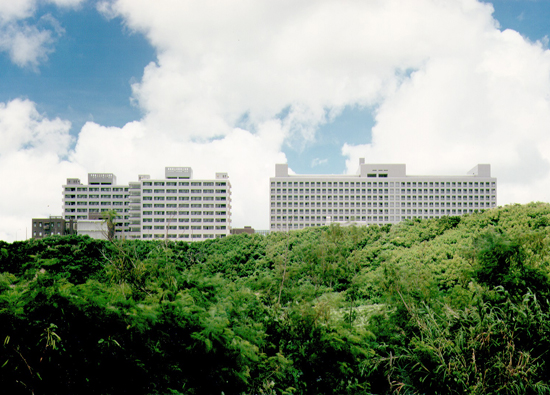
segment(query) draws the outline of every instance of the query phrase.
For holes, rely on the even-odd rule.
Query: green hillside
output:
[[[521,394],[550,393],[550,204],[536,203],[505,207],[463,217],[447,217],[437,220],[405,222],[395,226],[345,227],[334,226],[265,236],[242,235],[192,244],[157,241],[127,241],[112,243],[80,237],[56,237],[9,244],[0,241],[0,387],[5,394],[451,394]]]

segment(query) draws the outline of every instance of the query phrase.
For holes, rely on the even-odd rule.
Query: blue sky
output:
[[[548,21],[550,20],[550,3],[540,0],[495,0],[493,1],[485,1],[494,5],[494,16],[499,22],[502,29],[512,29],[519,32],[533,41],[539,40],[548,35],[549,31]]]
[[[70,120],[72,124],[71,133],[77,134],[86,121],[94,121],[107,126],[122,126],[128,122],[140,119],[141,115],[140,110],[131,104],[131,83],[140,79],[144,68],[148,63],[155,60],[155,51],[141,34],[133,34],[124,27],[120,19],[108,20],[98,12],[93,2],[85,2],[79,9],[65,9],[50,5],[41,7],[32,20],[38,22],[43,15],[51,14],[65,31],[55,41],[47,60],[34,69],[27,67],[20,67],[12,62],[5,52],[0,58],[0,101],[7,101],[19,97],[25,97],[37,103],[37,108],[51,116]]]
[[[39,111],[45,113],[50,117],[59,117],[72,122],[71,133],[77,135],[86,121],[93,121],[102,125],[122,127],[125,123],[141,119],[142,112],[131,100],[132,93],[131,84],[142,79],[144,67],[149,63],[156,61],[156,51],[144,36],[125,27],[124,21],[119,17],[110,20],[98,12],[95,2],[85,1],[77,8],[61,8],[53,5],[41,6],[31,20],[37,22],[46,14],[52,15],[65,31],[56,39],[48,59],[34,69],[13,64],[5,52],[0,58],[0,100],[5,102],[18,97],[25,97],[36,103]],[[363,144],[370,142],[370,130],[374,125],[373,112],[375,107],[347,106],[335,119],[319,126],[314,141],[298,141],[291,139],[282,147],[290,166],[298,173],[314,174],[341,173],[345,171],[345,159],[341,154],[341,147],[344,143]],[[495,9],[494,15],[503,29],[514,29],[534,42],[550,34],[550,3],[538,0],[499,0],[491,2]]]
[[[237,0],[230,8],[205,2],[132,0],[22,0],[16,3],[0,0],[0,140],[0,175],[16,186],[0,205],[0,218],[7,229],[0,229],[0,238],[13,239],[13,227],[21,229],[31,216],[58,215],[60,185],[66,177],[85,177],[86,172],[113,171],[123,183],[133,180],[138,173],[161,174],[165,165],[192,166],[197,174],[206,178],[217,171],[229,171],[234,181],[234,226],[266,227],[267,215],[261,203],[267,198],[267,190],[259,180],[272,176],[275,163],[287,161],[294,172],[307,174],[354,172],[359,156],[371,162],[406,162],[411,174],[428,173],[462,174],[478,163],[493,163],[493,173],[502,180],[498,203],[550,199],[540,189],[547,179],[550,188],[550,158],[545,150],[550,118],[550,64],[548,48],[550,2],[533,0],[494,0],[494,11],[476,0],[365,2],[361,0],[306,2],[266,2],[259,5]],[[45,190],[43,198],[20,199],[35,192],[27,185],[35,183]]]

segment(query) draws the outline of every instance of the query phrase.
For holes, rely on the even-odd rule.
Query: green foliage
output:
[[[102,213],[102,217],[107,228],[106,233],[107,240],[111,241],[112,243],[115,239],[116,226],[116,222],[118,214],[115,210],[111,209]]]
[[[528,244],[523,242],[524,237],[513,240],[505,232],[493,230],[481,234],[474,240],[477,262],[473,273],[474,277],[478,282],[491,288],[501,287],[515,299],[521,298],[525,293],[533,291],[545,300],[548,296],[550,285],[547,274],[542,270],[530,264],[525,259],[526,254],[525,250]]]
[[[546,375],[549,322],[548,312],[539,304],[534,294],[528,292],[521,302],[515,303],[509,300],[499,307],[482,302],[465,309],[453,309],[447,305],[429,306],[425,304],[412,305],[404,303],[408,324],[405,328],[407,341],[402,343],[392,359],[386,350],[365,362],[365,369],[381,370],[388,379],[387,391],[398,392],[404,390],[417,393],[474,394],[507,394],[548,393],[550,389],[545,379]]]
[[[0,386],[6,394],[69,394],[85,392],[92,394],[338,394],[434,393],[499,394],[549,393],[548,378],[550,339],[549,274],[550,206],[542,203],[508,206],[468,216],[405,222],[395,226],[341,227],[336,225],[265,236],[244,234],[196,243],[129,240],[98,241],[85,237],[69,236],[0,244]]]

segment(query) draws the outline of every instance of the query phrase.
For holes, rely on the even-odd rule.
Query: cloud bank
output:
[[[360,156],[371,162],[407,162],[409,174],[462,174],[478,163],[491,163],[499,182],[499,204],[549,199],[550,53],[542,42],[530,42],[513,30],[500,31],[491,5],[472,0],[362,1],[299,1],[253,2],[115,0],[101,2],[97,9],[109,18],[120,18],[129,30],[145,36],[157,51],[157,59],[145,68],[143,78],[132,86],[134,102],[143,110],[143,118],[118,129],[88,122],[81,130],[74,147],[66,135],[67,123],[38,114],[31,101],[3,103],[4,117],[19,110],[18,127],[26,129],[25,138],[14,137],[8,124],[0,121],[0,137],[11,136],[10,148],[0,152],[0,176],[13,172],[14,191],[7,193],[0,215],[14,215],[13,222],[1,225],[0,238],[13,238],[12,229],[30,223],[31,216],[59,213],[42,207],[46,204],[61,206],[60,186],[66,177],[85,177],[86,172],[114,172],[122,183],[135,179],[141,172],[162,177],[164,166],[192,166],[197,177],[212,177],[216,171],[228,171],[233,187],[233,226],[251,225],[264,230],[268,225],[268,178],[274,174],[274,163],[286,161],[281,149],[287,141],[313,141],[317,128],[349,105],[376,109],[371,144],[342,146],[349,172],[354,173]],[[31,188],[17,183],[20,176],[31,173],[36,171],[29,180],[49,191],[39,200],[28,202],[31,212],[18,199]],[[22,19],[36,3],[27,0],[28,7],[0,10],[0,14]]]
[[[33,102],[18,99],[7,103],[0,103],[0,174],[2,180],[2,199],[0,199],[0,240],[14,240],[17,236],[21,241],[33,215],[61,215],[61,186],[64,180],[63,173],[82,172],[81,168],[62,159],[68,152],[71,141],[69,133],[70,123],[59,119],[48,119],[37,111]]]

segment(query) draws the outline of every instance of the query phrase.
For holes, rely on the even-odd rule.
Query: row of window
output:
[[[429,207],[449,206],[456,207],[456,206],[460,207],[462,203],[465,205],[472,202],[460,201],[459,202],[447,200],[439,202],[425,201],[390,202],[386,201],[372,202],[356,202],[352,201],[328,202],[271,202],[271,208],[278,207],[288,208],[295,207],[306,208],[306,210],[310,208],[332,208],[343,207],[347,208],[372,207]],[[497,202],[485,202],[485,206],[488,206],[495,207]],[[482,202],[473,202],[476,208],[480,204],[483,206]]]
[[[395,195],[386,195],[382,196],[372,195],[365,196],[365,195],[345,195],[333,196],[329,195],[317,196],[307,196],[289,195],[271,195],[271,201],[297,200],[303,201],[304,200],[341,200],[339,201],[348,200],[363,200],[361,201],[370,200],[452,200],[496,200],[496,195],[452,195],[454,196],[446,195],[424,195],[426,196],[418,195]]]
[[[399,181],[391,182],[387,181],[381,182],[363,181],[359,182],[339,181],[285,181],[271,181],[271,187],[338,187],[420,187],[496,187],[496,181],[421,181]]]
[[[206,239],[223,238],[227,235],[223,234],[181,234],[143,234],[142,237],[144,239],[148,239],[152,238],[159,239],[163,239],[166,237],[169,239],[181,238],[186,239]]]
[[[467,214],[475,212],[477,210],[469,209],[465,209],[463,210],[442,210],[434,215],[430,213],[422,215],[422,213],[417,213],[417,215],[377,216],[336,216],[331,219],[331,222],[352,222],[356,221],[361,222],[397,222],[409,219],[422,218],[426,219],[441,218],[442,216]],[[297,229],[307,227],[322,226],[326,225],[326,222],[320,223],[297,223],[292,217],[288,217],[287,221],[294,221],[290,223],[271,223],[271,228],[275,230],[288,229],[292,228]],[[317,221],[320,221],[319,216]]]
[[[468,206],[472,207],[492,207],[496,206],[496,203],[484,202],[441,202],[441,207],[462,207],[464,204],[464,208]],[[398,203],[390,203],[389,207],[432,207],[440,208],[440,202],[423,202],[414,203],[408,202],[409,203],[402,202],[400,206]],[[364,203],[360,206],[358,202],[355,206],[352,201],[351,205],[347,204],[346,205],[340,204],[340,212],[342,212],[342,208],[346,206],[346,213],[351,206],[351,211],[354,211],[354,207],[384,207],[388,207],[388,203],[370,203],[366,204]],[[333,211],[331,208],[316,209],[312,208],[310,213],[314,214],[315,212],[324,214],[326,213],[331,214]],[[292,205],[289,204],[288,212],[300,213],[304,213],[304,208],[297,208],[291,209]],[[334,213],[338,212],[337,205],[336,203],[334,206]],[[305,208],[305,214],[309,214],[311,209]],[[287,209],[283,208],[282,211],[283,214],[287,212]],[[281,209],[277,208],[277,213],[281,213]],[[271,214],[275,213],[275,209],[271,209]],[[280,207],[279,203],[276,207]],[[282,207],[286,207],[285,203]],[[323,207],[327,207],[324,204]],[[328,206],[332,208],[332,205]]]
[[[444,214],[449,210],[449,214],[460,215],[467,212],[471,209],[455,209],[451,210],[439,209],[403,209],[399,210],[389,209],[376,209],[372,210],[362,210],[361,213],[357,209],[357,214],[414,214],[434,215]],[[301,222],[320,221],[326,222],[327,220],[331,221],[331,216],[307,216],[291,215],[287,216],[283,215],[284,216],[271,216],[271,222],[275,222],[286,221],[287,219]],[[364,216],[359,217],[352,217],[352,220],[370,221]],[[353,216],[354,213],[352,209],[350,212],[333,213],[336,214],[350,214]],[[334,218],[343,218],[345,217],[334,216]]]
[[[188,196],[178,196],[180,197],[172,196],[143,196],[142,199],[144,201],[153,201],[151,200],[160,201],[190,201],[188,200],[195,201],[202,201],[200,200],[209,201],[227,201],[226,196],[207,197],[195,196],[190,197]]]
[[[207,218],[178,218],[177,221],[176,220],[175,218],[144,218],[143,217],[142,222],[147,223],[156,222],[154,223],[159,223],[168,222],[166,223],[177,222],[210,222],[225,223],[227,219],[225,218],[217,218],[213,219]]]
[[[190,203],[171,204],[157,203],[153,204],[149,203],[145,203],[141,206],[144,208],[153,208],[151,207],[158,208],[190,208],[188,207],[195,208],[226,208],[228,205],[220,203],[216,204],[209,204],[205,203],[205,204],[198,203],[188,204]]]
[[[114,194],[115,195],[105,194],[73,194],[66,194],[64,199],[100,199],[98,198],[105,199],[126,199],[130,196],[126,195]]]
[[[496,189],[471,188],[471,189],[417,189],[348,189],[310,189],[293,189],[279,189],[271,188],[271,194],[309,194],[330,194],[334,195],[339,194],[372,194],[413,194],[458,194],[484,194],[482,193],[491,194],[489,193],[496,194]]]
[[[193,197],[185,196],[176,197],[166,196],[154,196],[154,198],[150,196],[148,197],[146,196],[141,200],[146,201],[154,201],[195,201],[195,202],[202,201],[227,201],[225,196],[208,197],[208,196],[200,197],[202,196],[191,196]],[[98,205],[97,201],[91,200],[93,201],[65,201],[64,204],[67,205]],[[120,201],[104,201],[100,203],[103,205],[107,205],[111,204],[116,205],[129,205],[130,202],[126,200]],[[139,204],[139,200],[138,202],[131,202],[134,204]]]
[[[216,226],[208,225],[200,226],[202,225],[195,225],[191,226],[187,225],[171,226],[157,225],[153,226],[145,225],[141,228],[145,231],[152,230],[190,230],[225,230],[228,228],[224,225],[220,225]]]
[[[143,181],[143,186],[227,186],[227,182],[200,181],[182,181],[178,182],[172,181]]]
[[[168,189],[143,189],[143,194],[153,193],[158,194],[215,194],[226,194],[228,190],[224,189]]]
[[[128,192],[128,187],[100,187],[102,188],[96,187],[65,187],[65,191],[74,192],[101,192]]]
[[[64,200],[81,199],[128,199],[130,195],[123,195],[93,194],[64,194]],[[191,190],[190,194],[227,194],[227,190]],[[165,193],[172,194],[178,194],[177,190],[159,190],[154,190],[154,193],[165,194]],[[144,193],[153,193],[152,190],[144,190]],[[179,194],[185,193],[180,190]],[[184,192],[188,194],[190,192]]]
[[[51,226],[52,228],[56,226],[59,228],[61,228],[61,222],[46,222],[45,224],[44,222],[44,227],[49,227]],[[38,227],[42,228],[43,224],[42,222],[33,222],[33,227],[37,227],[38,224]]]
[[[45,231],[44,236],[59,235],[61,235],[61,232],[56,232],[58,233],[52,232],[53,233],[47,232],[46,233]],[[34,231],[33,234],[34,237],[42,237],[43,235],[43,233],[42,232],[38,232]]]
[[[223,216],[227,215],[227,211],[144,211],[142,213],[145,217],[146,215],[165,216],[174,216],[178,215],[180,216],[184,215],[186,216],[190,215],[201,216],[212,216],[214,215],[219,216]]]
[[[218,182],[204,181],[206,182],[194,181],[174,182],[170,181],[166,182],[162,181],[148,182],[150,181],[144,181],[142,186],[207,186],[226,187],[228,182]],[[94,191],[109,192],[127,192],[129,189],[129,187],[96,187],[80,186],[76,187],[70,186],[65,186],[64,189],[66,191],[70,191],[85,192],[89,191],[94,192]]]
[[[444,205],[441,206],[441,210],[437,208],[435,209],[431,206],[429,208],[386,209],[339,209],[317,210],[317,214],[324,214],[311,217],[307,215],[310,210],[306,210],[306,216],[296,214],[304,214],[303,209],[298,213],[298,209],[288,209],[289,218],[293,218],[298,221],[325,221],[333,215],[344,214],[348,215],[361,214],[422,214],[426,215],[431,214],[451,214],[453,215],[467,213],[479,209],[487,209],[491,207],[495,207],[495,204],[483,203],[470,205],[464,205],[464,208],[457,208],[453,203],[452,210],[448,204],[446,210]],[[271,221],[285,221],[287,217],[287,210],[283,208],[282,212],[283,216],[271,216]],[[277,209],[277,214],[281,214],[281,210]],[[315,210],[311,209],[311,214],[315,214]],[[274,209],[271,214],[275,214]]]
[[[76,206],[121,206],[128,205],[128,203],[126,202],[76,202]],[[75,206],[74,201],[72,204],[68,204],[64,205],[69,207],[71,206]]]
[[[65,220],[76,219],[75,215],[65,215],[64,218]],[[78,219],[88,219],[88,215],[83,215],[85,216],[78,216]],[[118,220],[122,219],[122,215],[118,215],[117,218]],[[128,215],[124,216],[124,219],[128,219]],[[120,226],[121,226],[120,222],[115,225]],[[124,224],[127,225],[127,223]]]

